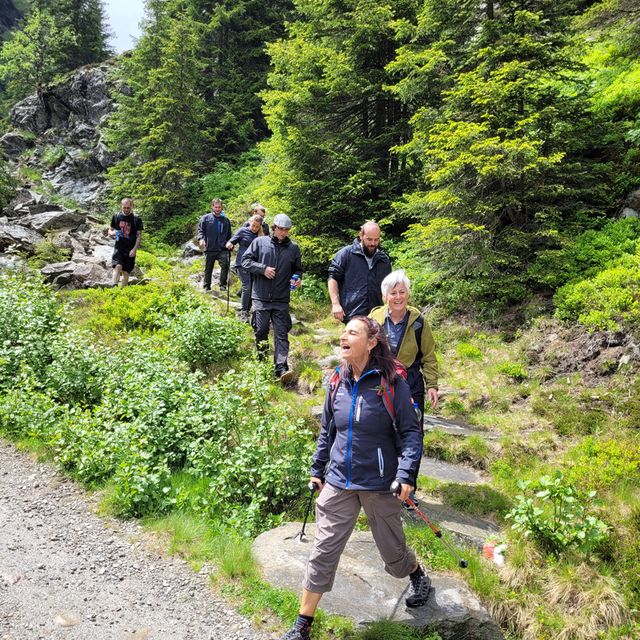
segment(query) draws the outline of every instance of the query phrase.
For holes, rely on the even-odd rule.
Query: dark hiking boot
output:
[[[431,581],[424,571],[422,567],[419,566],[415,572],[409,576],[410,578],[410,595],[406,598],[405,603],[407,607],[412,608],[418,607],[424,605],[428,599],[431,586]]]
[[[294,375],[293,371],[288,371],[286,370],[279,374],[278,377],[279,381],[284,384],[288,384],[293,381],[294,377]]]
[[[282,636],[280,640],[310,640],[310,627],[308,626],[301,628],[297,628],[297,625]]]
[[[222,284],[219,286],[219,290],[222,291],[226,291],[227,289],[227,285]]]

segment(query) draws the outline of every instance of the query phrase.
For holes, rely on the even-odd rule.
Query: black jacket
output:
[[[210,252],[226,250],[225,246],[231,237],[231,224],[228,218],[222,213],[220,216],[221,230],[220,237],[218,237],[218,228],[215,217],[212,212],[201,217],[198,227],[198,240],[205,239],[206,243],[205,251]]]
[[[238,245],[236,260],[235,265],[242,267],[242,258],[246,250],[257,237],[259,237],[256,233],[252,232],[248,226],[243,226],[235,232],[229,241],[234,245]]]
[[[263,302],[281,302],[288,303],[290,299],[290,280],[293,273],[302,274],[301,254],[298,245],[287,238],[281,243],[274,237],[258,237],[251,244],[244,254],[242,260],[242,267],[252,273],[252,299],[259,300]],[[264,271],[267,266],[276,267],[276,276],[273,280],[264,276]]]
[[[348,245],[337,252],[332,261],[329,268],[329,278],[336,280],[338,284],[340,303],[344,311],[344,323],[348,322],[352,318],[359,315],[367,316],[372,309],[383,304],[381,289],[382,280],[391,272],[391,263],[387,254],[379,248],[374,255],[372,268],[370,269],[359,239],[355,239],[352,245]]]
[[[409,387],[403,379],[399,378],[394,382],[393,404],[395,417],[395,427],[380,394],[381,376],[377,370],[368,370],[356,382],[351,379],[339,382],[335,390],[328,389],[322,419],[322,426],[311,468],[311,475],[327,481],[332,485],[343,489],[388,491],[392,482],[397,478],[402,482],[414,485],[422,452],[422,439],[418,422],[411,400]]]

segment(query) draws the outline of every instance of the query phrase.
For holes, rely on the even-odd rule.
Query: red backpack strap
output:
[[[395,416],[395,412],[393,402],[395,395],[395,390],[394,385],[388,385],[386,379],[381,376],[382,397],[383,403],[388,413],[392,420],[394,429],[396,429]]]
[[[338,366],[333,372],[329,380],[328,386],[330,398],[330,405],[333,412],[333,407],[335,396],[336,395],[340,380],[340,369]]]

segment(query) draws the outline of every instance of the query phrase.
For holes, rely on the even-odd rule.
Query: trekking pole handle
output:
[[[308,487],[311,492],[316,492],[320,490],[320,487],[317,482],[311,481],[308,483]]]
[[[396,479],[391,485],[390,489],[393,495],[398,495],[400,494],[402,489],[400,481]]]

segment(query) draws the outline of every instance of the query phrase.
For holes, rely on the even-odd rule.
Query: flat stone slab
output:
[[[431,573],[432,591],[426,606],[408,610],[404,605],[409,579],[395,579],[384,571],[383,563],[370,533],[354,531],[342,556],[332,591],[323,595],[320,606],[327,612],[355,619],[357,623],[364,624],[384,619],[389,619],[422,628],[431,627],[438,631],[444,640],[471,638],[475,640],[498,640],[503,638],[499,628],[479,601],[464,582],[452,576],[439,573]],[[301,543],[297,537],[302,524],[293,522],[261,534],[253,543],[253,553],[263,572],[265,580],[275,586],[301,593],[301,584],[307,559],[312,547],[315,525],[307,524],[305,541]]]
[[[476,470],[464,465],[449,463],[432,457],[422,456],[420,466],[420,474],[437,480],[462,484],[477,484],[486,483],[489,479]]]
[[[433,498],[421,495],[418,489],[419,508],[428,519],[432,521],[442,529],[450,534],[457,544],[481,550],[482,546],[488,537],[500,533],[500,528],[492,522],[463,513],[445,505]],[[405,516],[409,515],[412,523],[426,525],[418,515],[405,512]]]
[[[448,420],[439,416],[425,415],[424,420],[425,430],[430,431],[437,429],[454,436],[465,437],[476,435],[491,440],[495,440],[501,437],[498,433],[488,431],[478,428]]]

